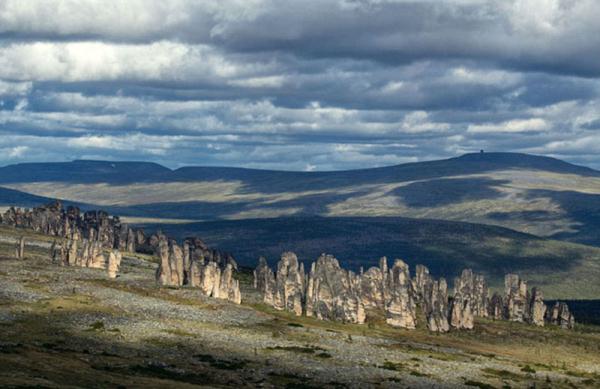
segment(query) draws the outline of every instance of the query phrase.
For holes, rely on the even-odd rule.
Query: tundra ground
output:
[[[348,325],[298,317],[266,307],[252,288],[250,273],[240,273],[244,300],[241,306],[204,297],[195,289],[158,288],[154,281],[155,264],[150,257],[126,255],[119,278],[111,281],[102,270],[58,266],[50,262],[48,250],[49,238],[28,233],[25,261],[13,260],[14,241],[20,232],[5,229],[0,236],[0,386],[77,387],[184,387],[198,386],[219,387],[283,387],[292,388],[333,387],[433,387],[526,388],[597,387],[600,383],[600,327],[580,325],[574,332],[553,328],[536,328],[521,324],[479,320],[474,331],[454,331],[448,334],[431,334],[421,327],[413,331],[394,329],[384,324],[382,319],[373,314],[366,325]]]

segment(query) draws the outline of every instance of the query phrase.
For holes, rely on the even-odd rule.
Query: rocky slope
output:
[[[209,248],[199,238],[187,238],[181,248],[175,239],[170,239],[160,232],[147,237],[142,229],[133,229],[121,223],[118,216],[111,217],[105,211],[88,211],[82,214],[78,207],[70,206],[65,210],[59,200],[43,206],[36,207],[31,210],[11,207],[0,217],[0,224],[23,230],[29,230],[56,238],[50,249],[50,256],[55,263],[65,266],[73,266],[107,269],[110,277],[116,278],[121,259],[121,251],[132,253],[149,251],[158,257],[160,266],[157,270],[155,278],[160,285],[180,287],[185,285],[199,288],[206,296],[229,300],[239,304],[241,300],[239,284],[232,276],[238,265],[230,255]],[[22,237],[16,248],[16,259],[24,258],[24,242]]]
[[[14,247],[23,231],[0,227],[0,380],[3,386],[82,387],[222,387],[355,388],[388,387],[435,388],[514,387],[592,388],[600,381],[600,333],[597,327],[582,327],[573,331],[559,331],[554,327],[541,328],[520,323],[476,318],[473,331],[453,331],[442,336],[428,333],[421,321],[413,331],[391,328],[382,320],[368,320],[365,325],[344,324],[296,315],[291,312],[274,310],[259,302],[260,298],[243,272],[240,281],[245,300],[241,305],[207,297],[197,288],[159,288],[153,279],[157,265],[139,254],[124,253],[118,279],[109,279],[101,269],[56,266],[48,254],[53,238],[27,233],[24,260],[13,259]]]

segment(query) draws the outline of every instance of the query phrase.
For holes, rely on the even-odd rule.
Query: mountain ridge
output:
[[[427,169],[430,177],[440,174],[450,174],[453,168],[460,172],[461,163],[463,168],[470,166],[469,172],[478,171],[483,172],[509,168],[525,168],[583,175],[600,176],[600,171],[584,166],[574,164],[551,157],[519,153],[497,152],[487,152],[483,153],[469,153],[445,159],[414,162],[387,166],[360,169],[305,172],[299,171],[261,169],[238,167],[192,165],[171,169],[155,162],[135,161],[119,161],[87,160],[77,159],[70,162],[31,162],[7,165],[0,168],[0,183],[15,183],[33,179],[62,180],[89,182],[98,182],[109,177],[119,182],[141,182],[165,180],[172,181],[216,177],[228,172],[229,178],[260,178],[265,175],[292,176],[299,178],[328,178],[334,176],[359,175],[368,174],[375,178],[379,175],[390,172],[407,174],[413,168]],[[63,177],[68,173],[71,177]],[[95,174],[95,179],[89,176]],[[200,172],[203,176],[197,177]]]

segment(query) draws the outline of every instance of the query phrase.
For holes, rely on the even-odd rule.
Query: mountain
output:
[[[0,169],[0,186],[30,195],[62,199],[104,208],[116,213],[133,217],[187,219],[202,221],[300,216],[393,217],[423,218],[458,221],[501,226],[543,237],[600,245],[600,172],[552,158],[514,153],[476,153],[448,159],[361,170],[324,172],[290,172],[218,167],[186,167],[174,170],[152,163],[130,162],[76,161],[68,163],[44,163],[12,165]]]
[[[101,182],[113,184],[122,184],[126,183],[168,180],[173,171],[163,166],[155,163],[141,162],[116,162],[85,160],[77,160],[70,162],[46,163],[26,163],[11,165],[0,168],[0,182],[4,184],[15,183],[48,182],[83,183],[96,183]]]

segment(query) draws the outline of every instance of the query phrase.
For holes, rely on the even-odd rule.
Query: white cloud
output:
[[[219,79],[241,75],[251,70],[251,65],[234,63],[228,60],[211,47],[200,45],[191,46],[172,42],[162,41],[157,43],[136,45],[108,44],[100,42],[73,42],[63,43],[43,42],[15,44],[0,47],[0,78],[24,81],[63,81],[67,82],[86,81],[137,80],[150,81],[171,81],[192,82],[201,81],[214,82]]]
[[[26,95],[31,92],[32,86],[32,82],[9,82],[0,80],[0,96],[21,96]]]
[[[529,119],[517,119],[504,122],[497,124],[485,124],[469,125],[467,131],[470,133],[516,133],[548,130],[550,128],[550,124],[543,119],[537,118],[533,118]]]
[[[482,69],[472,69],[463,66],[455,68],[449,69],[447,75],[441,79],[450,84],[462,84],[487,85],[503,87],[504,88],[512,86],[522,80],[522,76],[520,74],[503,71],[495,69],[488,70]]]

